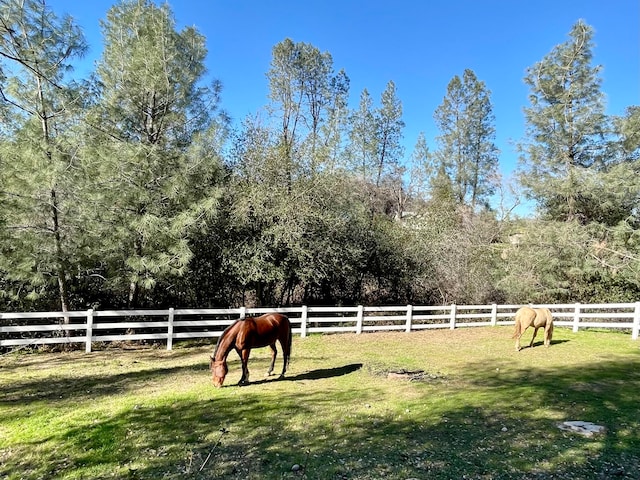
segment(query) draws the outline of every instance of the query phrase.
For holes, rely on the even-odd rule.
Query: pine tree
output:
[[[429,184],[431,180],[435,175],[435,168],[433,162],[433,157],[428,147],[424,132],[420,132],[410,158],[411,165],[409,195],[414,198],[425,201],[428,197]]]
[[[83,228],[78,219],[77,209],[83,207],[76,197],[77,167],[76,146],[70,133],[76,125],[82,96],[66,77],[73,59],[82,56],[86,50],[86,44],[79,28],[70,17],[58,18],[43,0],[5,1],[0,7],[0,100],[3,113],[1,130],[4,136],[1,143],[0,197],[4,227],[0,234],[0,270],[7,272],[8,278],[24,283],[30,290],[29,297],[36,299],[53,281],[57,285],[60,308],[63,312],[68,310],[70,302],[69,284],[74,272],[81,271]]]
[[[372,99],[366,87],[361,93],[358,109],[352,112],[349,117],[349,144],[348,148],[349,168],[354,173],[364,182],[373,182],[375,178],[377,155],[379,148],[378,144],[377,127],[374,114]]]
[[[401,143],[404,124],[402,117],[402,105],[397,96],[395,85],[393,81],[389,81],[381,96],[380,108],[376,111],[375,120],[377,126],[378,148],[376,162],[375,183],[378,187],[384,175],[397,177],[399,163],[403,153],[403,148]]]
[[[495,134],[494,119],[490,98],[490,93],[483,82],[479,81],[473,71],[466,69],[462,78],[456,76],[449,82],[446,95],[434,115],[435,120],[441,133],[437,138],[439,148],[434,154],[437,162],[443,165],[451,180],[454,195],[458,204],[469,206],[472,210],[481,205],[487,206],[489,196],[493,194],[497,180],[498,151],[494,143]]]
[[[605,168],[608,160],[604,157],[607,122],[604,113],[604,97],[601,91],[600,66],[593,66],[593,29],[581,20],[572,27],[567,41],[554,47],[548,55],[527,70],[525,81],[530,89],[530,106],[524,109],[527,125],[527,137],[520,147],[522,155],[520,180],[530,196],[538,202],[544,213],[557,220],[578,220],[585,222],[592,218],[594,192],[582,189],[590,183],[586,180]]]
[[[134,308],[139,304],[140,289],[152,289],[160,278],[184,273],[192,254],[188,240],[190,232],[216,214],[221,170],[220,150],[225,128],[225,117],[216,115],[219,101],[219,84],[203,85],[206,50],[204,37],[191,27],[178,32],[168,4],[159,7],[149,0],[122,1],[112,7],[102,25],[105,42],[104,53],[96,68],[98,98],[89,115],[91,141],[84,152],[85,166],[95,180],[92,202],[96,212],[96,233],[102,240],[100,251],[107,265],[105,274],[116,291],[128,291],[128,306]]]
[[[314,174],[325,166],[332,148],[335,151],[340,142],[339,136],[342,126],[348,93],[349,79],[343,70],[334,75],[333,60],[330,52],[322,52],[313,45],[302,42],[294,42],[288,38],[273,47],[271,65],[267,75],[269,82],[269,109],[278,123],[279,141],[283,166],[287,169],[292,182],[297,170],[306,169]]]

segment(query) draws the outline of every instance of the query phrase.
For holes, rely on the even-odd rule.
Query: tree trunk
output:
[[[66,278],[67,274],[67,270],[65,266],[65,260],[62,245],[58,215],[58,210],[57,199],[55,190],[51,190],[51,206],[53,226],[54,237],[57,260],[57,273],[61,306],[62,312],[67,312],[69,307],[68,294],[68,288]],[[65,323],[68,323],[68,317],[66,317]]]

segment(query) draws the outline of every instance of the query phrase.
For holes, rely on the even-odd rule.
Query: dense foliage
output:
[[[639,230],[640,108],[631,105],[623,118],[605,116],[598,67],[592,65],[592,28],[580,21],[572,27],[568,39],[528,70],[525,80],[532,92],[525,113],[528,134],[521,142],[520,185],[538,207],[527,219],[514,218],[502,200],[490,90],[470,69],[453,77],[434,115],[440,134],[432,151],[421,133],[413,152],[403,151],[402,103],[391,80],[377,102],[363,89],[356,108],[349,108],[349,78],[344,70],[335,71],[332,56],[312,45],[286,39],[273,47],[265,114],[250,116],[235,126],[225,117],[219,83],[205,76],[205,38],[192,27],[178,32],[169,6],[145,0],[126,0],[113,5],[102,24],[104,53],[90,77],[75,82],[69,74],[87,49],[79,27],[69,18],[58,17],[44,1],[6,1],[0,9],[0,309],[69,309],[126,307],[389,303],[465,303],[551,301],[632,301],[640,294],[640,237]]]

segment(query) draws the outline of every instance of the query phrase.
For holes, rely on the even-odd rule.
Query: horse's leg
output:
[[[280,377],[281,379],[285,375],[289,359],[288,356],[287,346],[286,346],[290,340],[288,334],[285,339],[280,338],[280,344],[282,349],[283,355],[283,368]]]
[[[245,349],[239,352],[241,360],[242,366],[242,376],[239,382],[240,385],[248,383],[249,379],[248,361],[250,353],[250,349]]]
[[[534,325],[534,332],[532,338],[530,342],[529,347],[532,347],[536,336],[537,334],[537,332],[540,327],[535,327]]]
[[[271,348],[271,361],[269,369],[266,376],[270,376],[273,372],[276,359],[277,355],[277,351],[276,347],[274,342],[274,344],[268,346]]]

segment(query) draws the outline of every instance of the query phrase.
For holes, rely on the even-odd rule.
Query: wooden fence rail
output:
[[[219,337],[224,329],[236,319],[273,311],[284,313],[290,317],[294,332],[304,337],[312,333],[350,332],[355,333],[398,330],[408,332],[425,329],[512,325],[514,313],[521,305],[452,305],[442,306],[377,306],[262,308],[202,309],[123,310],[107,311],[92,310],[67,312],[0,313],[0,348],[29,345],[76,343],[84,343],[86,352],[91,352],[93,342],[153,340],[166,342],[167,349],[172,350],[174,340]],[[640,330],[640,302],[611,304],[573,304],[535,305],[552,309],[556,326],[571,327],[575,333],[581,328],[630,329],[632,339],[637,341]]]

